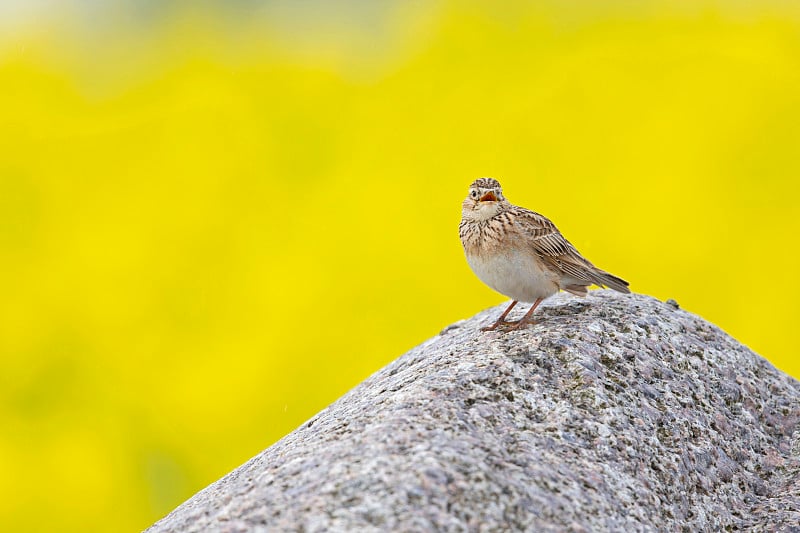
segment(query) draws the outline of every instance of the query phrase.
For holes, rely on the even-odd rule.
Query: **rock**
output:
[[[585,300],[563,294],[546,301],[535,314],[541,322],[520,331],[480,333],[479,327],[493,323],[505,304],[454,325],[391,363],[274,445],[187,501],[147,531],[500,531],[716,531],[742,528],[769,531],[798,531],[800,511],[800,384],[711,324],[687,312],[645,296],[593,291]]]

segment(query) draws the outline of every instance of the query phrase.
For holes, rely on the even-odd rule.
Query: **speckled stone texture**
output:
[[[493,323],[503,305],[452,326],[400,357],[283,439],[178,507],[148,531],[564,531],[800,531],[800,384],[714,326],[689,313],[649,297],[594,291],[585,299],[563,294],[546,301],[536,313],[541,322],[522,331],[480,333],[479,327]]]

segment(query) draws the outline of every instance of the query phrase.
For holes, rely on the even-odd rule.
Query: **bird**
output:
[[[500,327],[516,329],[536,322],[530,317],[542,301],[562,290],[581,297],[586,296],[589,285],[609,288],[622,293],[630,293],[628,282],[596,267],[579,253],[575,247],[562,235],[553,222],[543,215],[511,203],[504,196],[500,183],[494,178],[482,177],[470,184],[468,195],[462,204],[462,217],[458,230],[468,264],[480,280],[494,290],[513,300],[493,325],[481,329],[489,332]],[[506,317],[518,302],[533,303],[524,317],[515,322],[506,322]]]

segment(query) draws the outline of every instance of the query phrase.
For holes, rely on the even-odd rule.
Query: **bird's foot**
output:
[[[503,320],[496,322],[490,326],[480,328],[480,330],[486,332],[490,331],[494,331],[498,329],[505,329],[511,325],[516,324],[516,322],[512,322]]]
[[[524,327],[528,325],[536,324],[538,321],[531,319],[523,319],[515,321],[499,321],[490,326],[480,328],[483,332],[500,330],[505,331],[510,331],[517,330]]]
[[[517,321],[508,323],[506,330],[510,331],[522,329],[528,325],[532,325],[538,323],[538,321],[533,319],[524,319],[524,318]]]

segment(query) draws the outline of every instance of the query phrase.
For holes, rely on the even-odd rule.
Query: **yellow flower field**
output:
[[[403,2],[202,3],[202,9],[187,3],[91,3],[65,11],[0,10],[0,485],[0,523],[6,531],[133,531],[143,529],[192,494],[277,440],[374,371],[450,323],[504,300],[473,277],[464,259],[457,233],[461,202],[474,177],[496,176],[511,201],[546,214],[596,264],[630,281],[633,291],[677,300],[682,307],[712,321],[789,373],[800,376],[794,336],[800,300],[797,236],[800,231],[800,4],[784,2],[690,1],[575,2]]]

